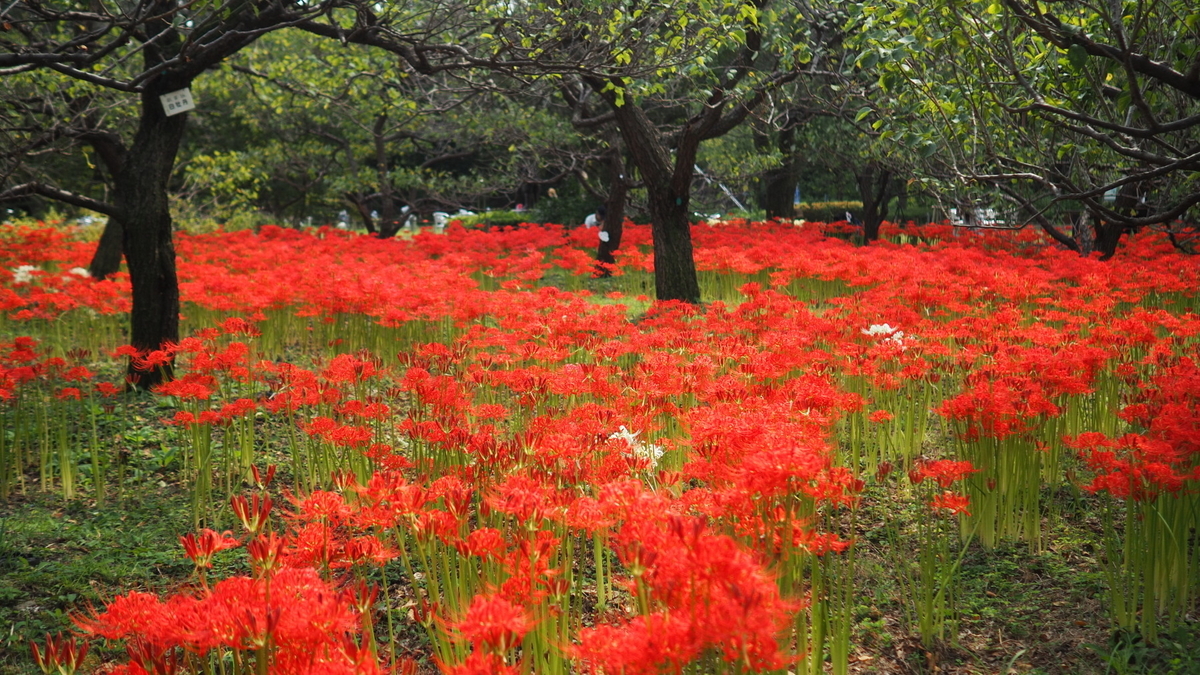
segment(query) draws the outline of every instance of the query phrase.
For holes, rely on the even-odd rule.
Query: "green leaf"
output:
[[[1088,54],[1086,50],[1082,45],[1074,44],[1068,49],[1067,56],[1068,61],[1074,70],[1080,71],[1085,67],[1088,61]]]
[[[856,115],[855,122],[860,122],[864,119],[871,113],[873,109],[869,106],[865,106],[860,109]]]

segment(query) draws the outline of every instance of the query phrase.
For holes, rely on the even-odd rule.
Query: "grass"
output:
[[[1027,544],[1007,544],[990,551],[973,542],[964,556],[956,586],[959,636],[926,650],[907,620],[894,572],[895,558],[889,550],[883,527],[884,518],[896,518],[901,528],[920,513],[899,511],[895,503],[874,500],[868,491],[859,518],[866,525],[858,538],[858,601],[851,673],[972,675],[1022,673],[1036,675],[1200,675],[1200,621],[1195,620],[1165,634],[1156,645],[1145,645],[1138,636],[1114,632],[1105,609],[1106,589],[1101,557],[1103,547],[1098,519],[1088,514],[1100,512],[1100,504],[1090,504],[1045,520],[1047,539],[1045,551],[1031,552]]]
[[[1083,515],[1068,514],[1048,522],[1047,550],[1035,554],[1025,545],[1004,546],[988,552],[974,543],[963,558],[956,599],[959,615],[959,637],[926,650],[907,623],[881,523],[886,515],[903,524],[920,515],[916,509],[906,512],[868,493],[860,514],[858,594],[850,671],[857,674],[878,673],[973,675],[1004,673],[1103,675],[1194,675],[1200,672],[1200,624],[1194,622],[1166,633],[1156,646],[1113,631],[1104,611],[1100,534]],[[119,593],[139,589],[162,594],[186,582],[192,569],[179,548],[178,537],[191,529],[186,494],[170,480],[159,453],[150,451],[168,442],[174,431],[161,423],[152,402],[141,397],[131,403],[139,420],[124,436],[135,448],[124,503],[113,500],[102,508],[84,499],[63,503],[58,495],[39,492],[31,475],[28,493],[0,506],[0,675],[35,674],[27,642],[71,628],[70,615],[102,603]],[[418,655],[425,639],[416,631],[398,631],[397,652]],[[410,594],[399,578],[392,580],[393,607],[405,607]],[[92,663],[114,656],[97,648]],[[229,568],[214,570],[214,578],[241,571]],[[393,613],[399,627],[406,626],[402,609]]]
[[[188,529],[190,519],[186,496],[170,484],[140,490],[123,503],[98,508],[84,499],[63,503],[57,495],[34,492],[0,506],[0,644],[0,675],[15,675],[34,672],[28,641],[71,628],[70,615],[103,603],[119,593],[137,589],[160,591],[182,582],[191,571],[191,564],[178,553],[177,537]]]
[[[1007,673],[1094,675],[1200,675],[1200,623],[1194,619],[1150,646],[1134,636],[1115,633],[1105,612],[1099,499],[1085,494],[1058,500],[1056,514],[1045,517],[1046,545],[1042,552],[1031,552],[1026,544],[1005,545],[989,551],[973,543],[963,558],[957,584],[958,637],[924,649],[905,610],[896,575],[897,556],[890,549],[884,523],[891,521],[901,534],[929,512],[918,502],[897,503],[897,493],[872,487],[864,495],[857,520],[858,568],[850,672],[967,675]],[[137,395],[123,399],[99,420],[101,441],[121,449],[126,469],[121,500],[110,483],[109,502],[101,508],[88,498],[64,502],[57,493],[40,491],[35,472],[26,476],[26,491],[0,505],[0,675],[24,675],[38,672],[29,656],[29,641],[72,628],[70,617],[133,589],[165,594],[187,582],[193,569],[179,548],[178,537],[192,529],[187,493],[176,481],[180,460],[178,430],[162,422],[175,412],[168,399]],[[406,616],[415,596],[400,576],[388,579],[396,634],[395,654],[427,655],[427,639]],[[262,451],[282,466],[277,485],[289,485],[280,420],[267,418],[257,434]],[[111,648],[93,648],[91,664],[116,658]],[[240,562],[213,572],[213,579],[244,571]],[[382,634],[387,622],[380,620],[376,626]],[[222,521],[219,530],[233,525]]]

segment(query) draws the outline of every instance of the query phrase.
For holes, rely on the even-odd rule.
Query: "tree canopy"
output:
[[[1096,3],[1011,0],[958,2],[895,0],[859,6],[856,34],[863,48],[857,64],[878,74],[880,115],[874,124],[883,135],[929,158],[930,177],[978,194],[983,189],[1002,196],[1066,245],[1090,251],[1090,244],[1067,238],[1050,217],[1063,210],[1083,210],[1099,223],[1100,249],[1111,256],[1121,232],[1128,228],[1174,223],[1200,201],[1200,185],[1196,181],[1200,152],[1200,12],[1189,2],[1139,1]]]

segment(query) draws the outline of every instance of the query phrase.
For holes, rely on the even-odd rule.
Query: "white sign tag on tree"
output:
[[[190,89],[185,88],[159,96],[162,103],[166,116],[171,116],[194,109],[195,105]]]

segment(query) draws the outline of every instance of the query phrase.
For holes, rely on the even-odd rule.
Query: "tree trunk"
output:
[[[604,231],[608,233],[609,241],[599,241],[597,253],[597,262],[610,265],[615,264],[614,252],[619,249],[623,232],[623,224],[628,188],[628,184],[626,180],[622,149],[618,137],[610,138],[609,163],[609,190],[605,203]],[[597,265],[597,274],[604,277],[611,276],[611,269]]]
[[[658,300],[678,300],[690,303],[699,303],[700,293],[695,267],[689,219],[689,195],[678,195],[667,187],[655,187],[647,180],[648,205],[652,221],[656,296]]]
[[[102,280],[118,271],[123,257],[123,226],[118,218],[109,216],[88,269],[92,277],[98,280]],[[110,178],[113,182],[123,169],[127,152],[119,137],[114,133],[104,131],[94,128],[95,120],[89,117],[89,125],[94,125],[80,138],[88,141],[101,159],[101,163]]]
[[[796,217],[794,198],[796,182],[795,160],[790,158],[785,160],[784,165],[766,171],[762,179],[762,201],[766,219],[782,218],[790,220]]]
[[[1095,244],[1095,249],[1101,253],[1101,259],[1106,261],[1112,258],[1115,254],[1121,237],[1124,233],[1126,228],[1122,225],[1117,223],[1101,222],[1097,229],[1097,238]]]
[[[106,224],[88,269],[92,277],[98,280],[102,280],[118,271],[122,260],[123,252],[123,232],[124,228],[118,218],[110,217]]]
[[[184,83],[171,87],[149,87],[142,95],[142,112],[138,130],[123,167],[115,182],[115,201],[123,216],[123,248],[131,279],[133,300],[130,343],[142,352],[157,350],[178,341],[180,301],[168,197],[168,183],[186,123],[187,113],[166,117],[159,101],[159,94],[188,86]],[[133,385],[145,390],[174,375],[171,361],[152,371],[136,371],[131,361],[129,372]]]
[[[369,234],[376,234],[376,230],[374,220],[371,216],[370,210],[364,198],[357,194],[348,192],[344,194],[345,201],[352,205],[359,216]]]
[[[390,238],[395,236],[404,224],[397,216],[389,172],[385,131],[387,118],[386,114],[380,114],[376,119],[373,129],[373,139],[377,177],[379,184],[378,188],[382,201],[380,210],[378,238]]]
[[[790,119],[785,119],[783,129],[778,132],[777,146],[782,155],[782,165],[766,170],[761,180],[760,201],[767,219],[780,218],[795,219],[794,197],[797,179],[796,161],[794,155],[794,136],[795,132]],[[764,152],[770,151],[770,136],[764,133],[755,133],[755,147]]]
[[[700,295],[691,238],[689,215],[691,182],[700,138],[685,135],[678,143],[673,156],[663,143],[655,126],[642,109],[628,102],[618,106],[610,102],[625,145],[640,173],[647,192],[649,212],[651,217],[654,252],[656,299],[661,300],[677,300],[690,303],[699,303]],[[602,93],[602,86],[592,83],[595,90]]]
[[[1095,231],[1092,225],[1091,218],[1091,214],[1086,210],[1080,211],[1075,225],[1073,229],[1073,237],[1076,243],[1077,249],[1081,256],[1088,257],[1095,249]]]
[[[880,226],[887,216],[888,202],[890,198],[891,172],[881,168],[874,163],[870,162],[854,173],[860,197],[863,204],[863,213],[862,217],[864,232],[864,244],[879,240]]]

